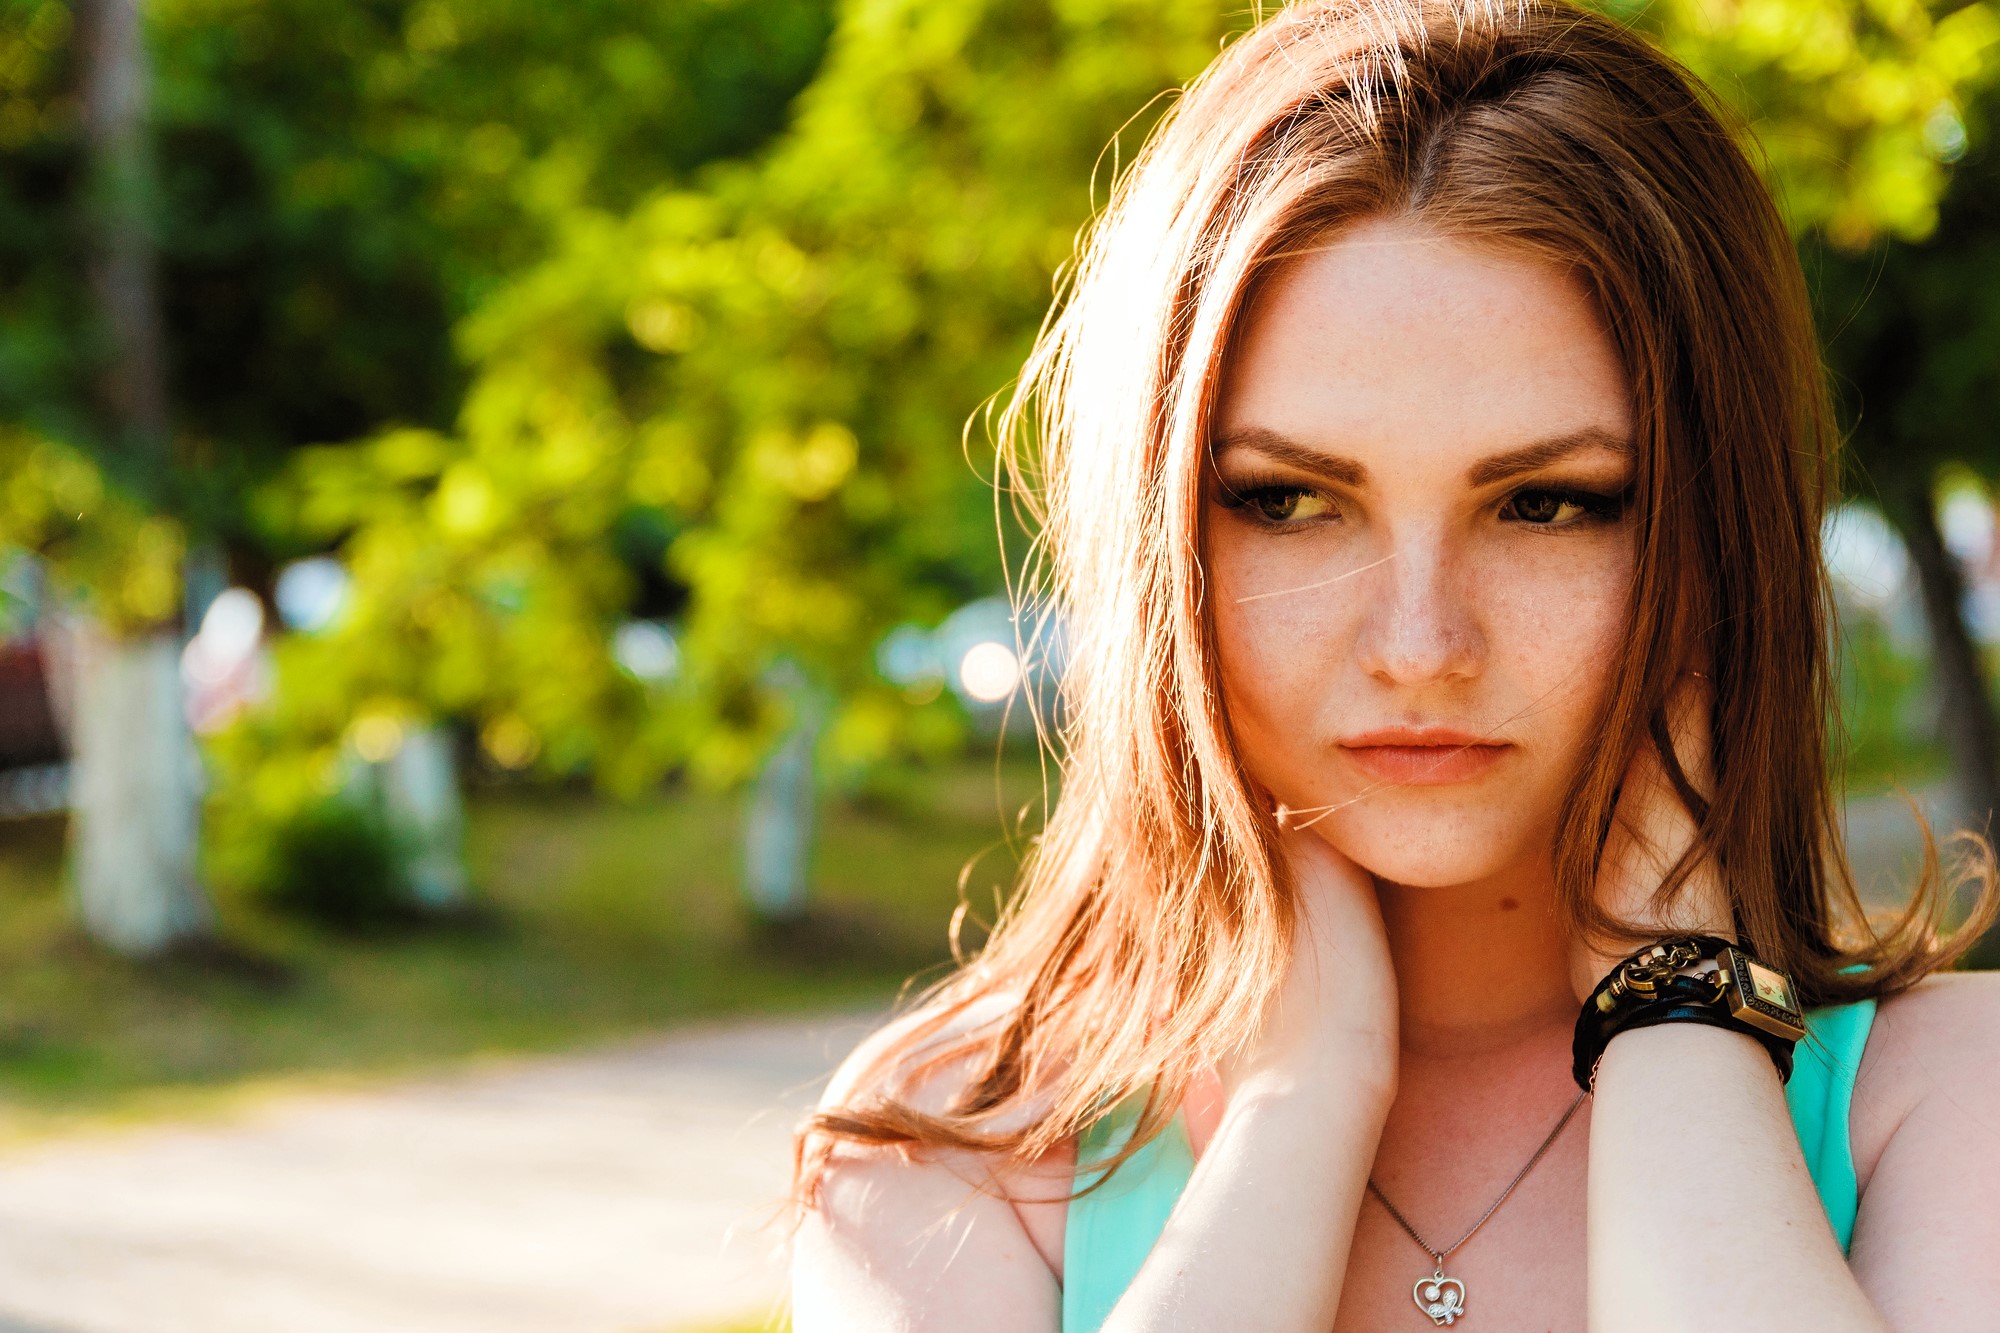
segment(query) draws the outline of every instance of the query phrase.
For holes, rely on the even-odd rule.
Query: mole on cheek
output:
[[[1511,897],[1503,897],[1498,904],[1501,911],[1512,911],[1517,909],[1519,905],[1517,901]]]

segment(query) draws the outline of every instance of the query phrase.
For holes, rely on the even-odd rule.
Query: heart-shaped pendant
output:
[[[1464,1284],[1458,1279],[1445,1276],[1437,1270],[1432,1276],[1418,1280],[1413,1288],[1413,1298],[1418,1308],[1438,1326],[1450,1325],[1465,1313],[1466,1291]]]

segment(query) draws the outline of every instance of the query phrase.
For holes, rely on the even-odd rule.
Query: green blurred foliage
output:
[[[798,98],[830,16],[812,5],[709,1],[660,7],[398,4],[156,0],[164,250],[189,484],[253,560],[335,549],[355,577],[352,605],[333,629],[280,645],[277,698],[215,742],[217,808],[270,820],[325,796],[360,731],[450,717],[474,728],[495,764],[635,791],[670,770],[722,787],[753,772],[788,713],[764,672],[781,655],[801,663],[840,700],[821,747],[833,785],[958,745],[965,721],[949,703],[905,700],[872,670],[879,635],[1003,586],[998,537],[1026,545],[991,488],[992,451],[975,414],[1018,368],[1081,229],[1162,103],[1255,15],[1208,0],[839,0],[824,61]],[[1743,110],[1760,137],[1794,229],[1844,247],[1925,233],[1999,51],[1996,1],[1667,0],[1627,11]],[[0,303],[0,417],[61,429],[61,329],[68,232],[49,218],[75,139],[62,62],[68,26],[58,0],[0,0],[0,135],[16,135],[0,180],[0,219],[17,217]],[[664,686],[632,680],[612,660],[612,629],[628,614],[677,618],[682,670]],[[247,505],[243,483],[288,449],[291,464]]]
[[[1806,254],[1848,444],[1842,481],[1850,492],[1877,500],[1905,540],[1926,607],[1962,605],[1965,592],[1937,521],[1942,494],[1966,482],[1985,494],[2000,477],[2000,195],[2000,153],[1990,134],[2000,107],[1990,91],[1969,108],[1972,142],[1953,172],[1934,230],[1918,241],[1891,237],[1856,253],[1809,245]],[[1976,642],[1963,613],[1955,618],[1926,612],[1929,655],[1923,667],[1938,695],[1930,726],[1965,802],[1981,807],[2000,802],[2000,758],[1992,751],[2000,726],[1996,718],[1994,654]],[[2000,954],[1988,946],[1979,964],[2000,966]]]
[[[1898,784],[1913,787],[1947,770],[1946,758],[1934,735],[1935,700],[1930,697],[1928,662],[1898,649],[1880,620],[1866,613],[1844,618],[1839,634],[1838,670],[1839,728],[1830,738],[1829,762],[1849,793],[1867,793]]]
[[[760,668],[779,650],[801,655],[843,699],[824,749],[837,774],[924,749],[950,734],[872,677],[869,649],[898,620],[933,621],[960,599],[1001,586],[989,454],[976,430],[961,450],[967,419],[1016,367],[1092,202],[1085,185],[1121,126],[1126,153],[1142,137],[1152,97],[1195,73],[1243,16],[1207,0],[972,0],[957,5],[847,4],[829,58],[784,137],[757,161],[710,170],[697,188],[662,191],[622,214],[581,210],[567,221],[555,253],[498,291],[461,327],[475,379],[455,431],[425,440],[438,454],[415,488],[429,508],[430,540],[463,553],[460,605],[488,611],[450,630],[480,651],[447,653],[420,610],[431,593],[414,584],[390,621],[370,594],[371,633],[406,643],[409,695],[522,717],[555,770],[588,760],[621,785],[680,761],[711,783],[742,779],[783,722],[783,705],[757,689]],[[1850,239],[1927,227],[1953,144],[1936,126],[1990,72],[1994,9],[1776,0],[1724,8],[1682,4],[1650,7],[1643,20],[1755,121],[1796,228]],[[636,506],[663,538],[665,574],[686,589],[686,677],[666,701],[676,723],[635,730],[611,681],[597,609],[613,610],[619,592],[591,557]],[[287,515],[316,515],[371,567],[390,545],[417,556],[403,509],[377,519],[351,452],[301,459]],[[481,587],[526,564],[527,603],[563,619],[571,654],[515,674],[489,649],[507,636]],[[505,679],[553,666],[569,686],[561,701]],[[344,635],[313,660],[322,678],[359,649]],[[367,579],[388,588],[406,577],[381,568]],[[539,576],[572,583],[565,598]],[[389,686],[376,674],[356,694]]]
[[[79,366],[84,358],[75,312],[82,307],[84,251],[72,204],[81,180],[77,122],[78,104],[70,62],[73,21],[67,5],[39,0],[0,0],[0,420],[80,436]]]
[[[563,219],[582,208],[620,208],[709,160],[751,150],[781,127],[789,100],[817,66],[830,22],[827,0],[717,0],[640,6],[597,0],[552,5],[520,0],[148,0],[157,185],[153,211],[180,467],[158,487],[134,477],[153,503],[242,544],[252,539],[239,497],[298,444],[353,439],[391,422],[442,425],[453,419],[465,386],[450,331],[493,286],[544,254]],[[0,0],[0,418],[94,449],[90,384],[102,354],[84,317],[83,169],[74,14],[65,0]]]
[[[347,698],[399,696],[412,708],[474,712],[482,730],[524,728],[544,772],[584,770],[626,790],[679,765],[713,786],[747,776],[786,712],[758,681],[777,653],[791,653],[842,696],[823,748],[836,784],[888,759],[935,754],[961,739],[962,721],[947,704],[911,708],[872,672],[874,642],[898,620],[935,621],[962,601],[1001,585],[988,449],[961,447],[967,416],[1018,367],[1090,203],[1091,172],[1108,138],[1158,91],[1202,65],[1224,28],[1213,4],[1120,1],[1053,8],[1032,4],[852,8],[786,136],[758,161],[712,168],[697,188],[660,191],[626,212],[578,210],[553,254],[491,297],[460,331],[476,372],[455,432],[389,432],[362,450],[312,452],[272,498],[271,524],[339,540],[363,589],[353,620],[301,648],[285,678],[307,692],[344,678]],[[651,700],[610,663],[609,620],[640,589],[607,559],[632,528],[652,534],[654,569],[682,613],[684,672]],[[337,706],[319,719],[318,746],[341,721]]]
[[[1864,493],[1933,486],[1940,467],[1956,462],[1991,480],[2000,475],[2000,297],[2000,147],[1986,134],[1996,110],[1991,96],[1974,105],[1973,126],[1981,136],[1954,171],[1934,230],[1919,242],[1888,240],[1851,255],[1819,246],[1807,250],[1829,356],[1852,428],[1853,484]]]
[[[88,609],[101,623],[115,631],[135,631],[160,622],[174,612],[181,600],[180,572],[184,553],[184,528],[170,518],[146,510],[108,482],[94,460],[74,448],[20,428],[0,423],[0,546],[39,552],[46,558],[61,596]]]
[[[1651,32],[1747,118],[1768,160],[1769,177],[1797,232],[1817,232],[1841,249],[1857,248],[1885,235],[1915,240],[1931,232],[1951,165],[1967,148],[1966,108],[1992,81],[2000,56],[2000,7],[1985,0],[1969,4],[1913,0],[1660,0],[1645,5],[1609,0],[1603,6]]]
[[[254,877],[262,900],[279,911],[352,935],[407,924],[419,917],[411,902],[404,852],[386,818],[360,801],[335,797],[312,804],[275,828],[265,850],[266,860]]]

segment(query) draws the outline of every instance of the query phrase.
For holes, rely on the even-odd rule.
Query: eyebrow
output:
[[[1472,486],[1483,487],[1514,476],[1536,470],[1576,453],[1599,449],[1630,457],[1637,452],[1628,438],[1595,426],[1551,437],[1483,459],[1468,470],[1467,479]]]
[[[1467,482],[1474,487],[1482,487],[1542,468],[1578,452],[1602,449],[1629,456],[1635,452],[1632,442],[1620,434],[1593,426],[1553,436],[1483,458],[1467,470]],[[1265,427],[1245,427],[1215,437],[1210,453],[1217,458],[1234,449],[1250,449],[1275,460],[1342,485],[1357,488],[1367,485],[1368,470],[1357,460],[1315,449]]]

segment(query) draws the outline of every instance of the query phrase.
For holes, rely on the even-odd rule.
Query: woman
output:
[[[2000,987],[1987,975],[1934,976],[1995,913],[1989,859],[1969,928],[1946,940],[1934,859],[1904,919],[1866,926],[1845,867],[1827,779],[1828,599],[1816,542],[1833,437],[1801,276],[1780,220],[1739,142],[1683,71],[1623,28],[1553,0],[1337,0],[1288,8],[1231,46],[1182,98],[1120,187],[1031,363],[1011,417],[1009,468],[1031,496],[1072,633],[1060,801],[987,948],[846,1061],[798,1145],[797,1328],[1384,1330],[1466,1322],[1481,1330],[2000,1328]],[[1632,955],[1698,936],[1658,965]],[[1740,981],[1780,1018],[1723,994]]]

